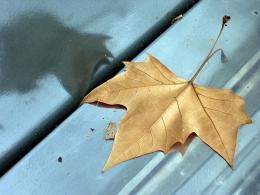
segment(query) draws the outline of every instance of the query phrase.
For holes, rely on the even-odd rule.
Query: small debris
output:
[[[105,139],[108,140],[113,140],[115,136],[116,127],[116,123],[111,122],[110,121],[106,130],[106,134]]]
[[[92,132],[96,130],[94,128],[90,128],[90,129]]]
[[[63,160],[61,156],[58,157],[58,162],[61,163],[62,163],[62,159]]]
[[[172,19],[171,24],[172,24],[177,21],[183,18],[183,15],[181,14],[176,17]]]
[[[260,13],[256,10],[255,10],[251,12],[253,15],[258,16],[259,14]]]

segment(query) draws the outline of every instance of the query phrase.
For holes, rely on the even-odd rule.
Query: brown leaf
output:
[[[235,151],[238,127],[243,124],[251,123],[251,120],[244,111],[244,103],[243,99],[226,89],[210,88],[203,87],[180,78],[176,76],[171,72],[153,56],[149,55],[145,62],[124,62],[128,69],[126,72],[116,76],[98,87],[85,97],[83,101],[88,103],[99,102],[105,103],[111,105],[122,105],[127,108],[127,112],[120,123],[119,128],[116,134],[112,151],[104,168],[106,170],[115,165],[124,161],[149,153],[156,151],[162,151],[167,154],[177,144],[184,144],[189,135],[195,133],[204,142],[219,154],[227,161],[229,165],[232,165]]]

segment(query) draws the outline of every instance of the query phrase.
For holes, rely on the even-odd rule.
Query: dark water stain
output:
[[[73,28],[64,26],[56,17],[46,13],[30,13],[18,16],[7,25],[1,27],[0,34],[0,93],[7,91],[16,91],[20,93],[27,93],[34,88],[38,87],[37,82],[45,76],[49,74],[55,75],[59,80],[64,88],[72,95],[83,95],[87,88],[91,76],[100,64],[110,64],[110,60],[112,55],[106,47],[104,42],[110,38],[104,35],[85,33],[80,32]]]

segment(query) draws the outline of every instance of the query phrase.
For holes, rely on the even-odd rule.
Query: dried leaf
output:
[[[106,135],[105,139],[108,140],[113,140],[115,136],[116,126],[116,124],[112,122],[109,122],[109,123],[106,130]]]
[[[120,123],[119,128],[116,134],[112,151],[106,164],[104,170],[124,161],[146,154],[156,151],[162,151],[167,154],[176,143],[184,144],[189,135],[195,133],[204,142],[219,154],[227,161],[229,165],[232,165],[235,151],[238,127],[243,124],[251,123],[251,120],[244,111],[244,103],[243,99],[226,89],[210,88],[203,87],[178,77],[171,72],[153,56],[149,55],[145,62],[124,62],[128,69],[126,72],[116,76],[98,87],[85,97],[83,101],[88,103],[99,102],[105,103],[111,105],[122,105],[127,108],[127,112]]]

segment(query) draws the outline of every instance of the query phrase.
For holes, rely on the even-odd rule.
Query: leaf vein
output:
[[[183,131],[183,119],[182,114],[180,108],[179,103],[176,97],[176,101],[178,108],[178,109],[181,119],[181,131]],[[183,132],[182,134],[182,142],[183,140]]]
[[[222,111],[215,109],[210,108],[205,106],[203,106],[204,108],[214,111],[222,113],[227,115],[231,115],[232,117],[232,114]]]
[[[215,100],[219,101],[223,101],[226,102],[224,101],[231,102],[232,102],[232,100],[226,99],[219,99],[208,96],[200,93],[196,91],[196,93],[200,96],[202,96],[206,98]]]
[[[147,83],[144,82],[140,80],[133,78],[129,76],[127,76],[128,78],[132,80],[146,85]]]
[[[151,64],[158,70],[163,77],[171,83],[176,84],[176,82],[171,80],[162,73],[160,69],[155,65],[157,64],[154,64],[153,60],[151,60]]]
[[[130,90],[138,88],[146,88],[158,86],[172,86],[173,84],[158,84],[154,85],[140,86],[142,87],[138,86],[139,87],[133,87],[117,90],[113,90],[109,92],[113,92],[111,93],[116,92],[126,90]],[[188,82],[184,82],[182,83],[174,84],[175,85],[187,84],[186,83]]]
[[[191,84],[192,88],[193,88],[196,95],[201,105],[203,110],[204,110],[205,113],[208,117],[217,133],[218,136],[221,142],[221,144],[222,144],[227,156],[228,160],[230,161],[228,153],[226,148],[224,144],[217,128],[214,122],[206,110],[203,106],[203,104],[197,93],[193,84]]]
[[[164,119],[162,118],[164,117],[161,117],[164,127],[166,140],[165,143],[165,151],[167,151],[168,139],[167,131]]]
[[[137,67],[136,65],[135,68],[149,77],[158,82],[162,84],[163,84],[163,82],[157,79],[156,79],[149,74],[142,70],[138,68]]]
[[[157,119],[149,129],[148,133],[151,135],[152,139],[152,146],[154,141],[153,140],[152,131],[151,133],[153,126],[159,121],[157,120],[162,119],[160,118],[158,119]],[[146,132],[144,135],[139,138],[138,138],[136,142],[138,142],[144,138],[144,136],[147,136]],[[172,103],[172,100],[167,107],[167,108],[161,115],[167,111],[169,107]],[[136,143],[134,143],[130,145],[127,150],[123,151],[126,152],[128,151],[130,147],[131,147]],[[116,160],[120,158],[120,155],[115,159]],[[176,98],[172,98],[175,99],[176,102]]]

